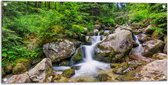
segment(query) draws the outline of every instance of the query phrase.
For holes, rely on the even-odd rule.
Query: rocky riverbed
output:
[[[18,59],[14,68],[10,64],[5,68],[1,69],[3,73],[4,71],[2,83],[43,83],[56,82],[54,83],[63,82],[101,82],[108,81],[106,82],[121,81],[162,81],[167,80],[167,38],[162,39],[163,38],[155,37],[148,29],[150,25],[140,30],[134,28],[134,26],[116,26],[114,31],[110,29],[104,29],[100,27],[102,26],[95,25],[95,30],[94,36],[98,36],[96,32],[100,33],[100,42],[96,44],[92,51],[93,54],[88,55],[88,52],[84,53],[83,50],[88,51],[88,48],[83,48],[84,43],[92,43],[93,39],[98,39],[92,36],[92,37],[88,35],[85,41],[88,42],[82,42],[70,39],[59,39],[55,42],[47,43],[43,45],[43,53],[45,54],[43,58],[37,59],[33,61],[29,61],[28,59]],[[93,70],[89,68],[86,72],[90,73],[90,71],[96,71],[96,75],[82,75],[75,78],[73,76],[79,74],[78,70],[83,67],[77,64],[83,64],[84,61],[86,67],[92,67],[96,62],[104,65],[97,64],[99,65],[95,68],[100,70]],[[89,55],[95,63],[89,64],[88,63],[87,59]],[[101,68],[105,65],[109,65],[109,68]],[[62,68],[58,69],[59,66],[62,66]],[[163,36],[167,37],[167,35]]]

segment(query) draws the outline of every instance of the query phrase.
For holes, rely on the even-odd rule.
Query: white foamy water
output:
[[[142,54],[144,52],[144,48],[143,48],[141,43],[139,41],[137,35],[135,35],[135,39],[137,40],[135,40],[138,45],[137,47],[133,48],[133,52],[140,54]]]
[[[94,53],[96,51],[94,51],[97,45],[97,44],[101,42],[101,37],[98,32],[98,36],[91,36],[91,40],[92,44],[90,45],[82,45],[82,49],[83,48],[85,49],[82,51],[84,55],[85,56],[81,56],[83,57],[83,61],[82,62],[72,66],[77,67],[79,67],[79,69],[75,70],[75,75],[71,77],[73,78],[77,78],[81,76],[96,76],[97,72],[100,70],[110,69],[110,64],[105,63],[97,61],[93,59]],[[72,68],[68,66],[56,66],[52,68],[57,71],[55,72],[58,74],[62,74],[62,71],[68,69]]]
[[[105,63],[100,62],[93,59],[94,54],[94,50],[97,44],[101,42],[100,40],[101,36],[100,37],[98,33],[98,36],[92,36],[92,45],[83,45],[84,49],[85,48],[83,52],[84,52],[85,55],[83,59],[83,62],[76,65],[76,66],[80,66],[80,69],[75,71],[75,75],[71,78],[74,78],[82,76],[87,76],[85,75],[90,76],[96,76],[96,75],[99,70],[103,70],[111,68],[110,67],[110,65]]]

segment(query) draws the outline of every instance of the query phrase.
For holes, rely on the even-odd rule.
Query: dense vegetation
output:
[[[82,41],[84,36],[90,34],[93,30],[95,24],[102,24],[108,27],[113,27],[119,24],[131,24],[138,23],[143,26],[145,26],[145,23],[149,23],[153,25],[151,28],[156,34],[162,35],[166,34],[167,22],[166,24],[167,17],[166,8],[163,7],[167,4],[135,4],[125,3],[121,4],[117,3],[95,3],[97,2],[92,3],[62,2],[3,2],[2,11],[2,63],[4,67],[8,63],[13,63],[18,58],[25,58],[32,59],[40,57],[43,57],[42,46],[45,43],[55,41],[59,38],[72,38],[77,40]]]

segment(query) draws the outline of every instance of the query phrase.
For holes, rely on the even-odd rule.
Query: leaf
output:
[[[4,57],[7,57],[7,53],[3,52],[5,53],[2,53],[3,58]]]

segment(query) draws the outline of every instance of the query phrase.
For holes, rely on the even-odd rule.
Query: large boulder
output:
[[[69,58],[75,53],[76,48],[77,48],[79,43],[77,42],[72,41],[67,39],[60,39],[55,42],[49,43],[48,43],[43,46],[43,52],[45,53],[46,57],[50,58],[52,61],[53,62],[58,62],[64,59]]]
[[[132,33],[128,30],[124,29],[120,27],[119,27],[115,30],[114,34],[111,34],[106,37],[106,39],[99,44],[96,51],[96,59],[100,61],[109,62],[113,62],[120,61],[122,57],[123,59],[124,55],[128,54],[133,46],[134,41],[132,37]]]
[[[51,60],[49,58],[45,58],[33,68],[28,72],[28,74],[29,76],[33,83],[34,82],[42,83],[45,82],[51,82],[52,74],[53,73],[52,64]]]
[[[11,76],[5,83],[31,83],[31,79],[29,77],[28,72],[25,72],[25,73]]]
[[[153,54],[157,53],[162,52],[163,46],[164,45],[163,41],[155,39],[154,40],[150,40],[144,43],[143,42],[144,51],[143,55],[147,57],[152,57]]]
[[[140,80],[145,81],[149,81],[162,80],[166,80],[167,78],[167,59],[163,59],[165,60],[156,60],[142,67],[140,73],[139,71]]]

